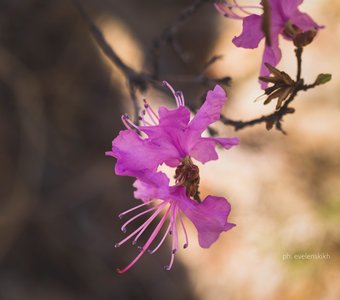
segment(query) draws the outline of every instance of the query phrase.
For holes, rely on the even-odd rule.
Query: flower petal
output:
[[[217,85],[213,90],[208,91],[206,99],[204,103],[198,111],[197,113],[190,123],[188,127],[191,130],[199,131],[200,133],[204,131],[210,124],[215,122],[215,121],[219,120],[221,111],[223,106],[227,99],[227,95],[221,86]]]
[[[319,25],[308,15],[308,14],[300,12],[301,11],[297,10],[290,16],[290,21],[295,25],[301,29],[303,31],[307,31],[313,29],[319,29],[323,27]]]
[[[219,236],[223,231],[227,231],[236,225],[235,224],[229,223],[227,221],[231,208],[230,204],[228,202],[225,198],[212,196],[207,196],[204,201],[199,204],[188,198],[183,197],[183,194],[179,203],[181,209],[192,222],[196,228],[198,232],[198,239],[199,243],[202,248],[208,248],[217,240]]]
[[[147,134],[152,143],[159,146],[158,157],[160,160],[160,164],[165,163],[171,167],[176,167],[180,162],[187,154],[183,149],[182,145],[185,141],[184,132],[185,129],[175,128],[163,126],[146,126],[143,128],[141,128],[143,132]]]
[[[160,172],[154,173],[149,172],[143,176],[143,180],[136,180],[133,185],[136,189],[134,193],[134,198],[140,199],[144,202],[147,202],[153,199],[167,199],[169,192],[169,179],[164,173]]]
[[[158,112],[160,118],[159,122],[159,126],[164,126],[178,128],[178,127],[182,128],[186,127],[190,120],[190,111],[184,106],[179,106],[178,108],[170,110],[163,106],[161,107],[160,107]]]
[[[243,29],[242,33],[238,36],[233,38],[232,42],[238,47],[246,48],[251,49],[257,48],[259,43],[264,36],[264,34],[262,30],[261,29],[261,16],[254,14],[251,15],[243,19]]]
[[[147,139],[142,139],[134,130],[126,130],[120,131],[119,135],[112,141],[112,151],[106,152],[106,155],[115,157],[117,160],[115,167],[115,171],[117,175],[133,176],[138,177],[143,176],[146,170],[155,170],[162,161],[162,157],[160,153],[163,149],[158,145],[153,143]]]
[[[239,144],[239,139],[235,137],[233,138],[200,138],[195,145],[191,148],[189,152],[192,157],[202,163],[205,163],[211,160],[215,160],[218,159],[218,155],[215,149],[217,143],[218,144],[222,146],[222,147],[226,149],[230,149],[231,147]]]
[[[238,145],[240,141],[238,137],[226,138],[219,138],[211,137],[206,139],[212,140],[216,143],[220,145],[225,149],[229,149],[234,146]]]
[[[303,0],[291,0],[287,1],[283,2],[285,3],[280,3],[280,5],[282,8],[282,10],[287,17],[289,18],[297,11],[298,7],[298,6],[302,4]]]
[[[169,166],[173,167],[177,166],[187,153],[185,153],[182,146],[182,142],[184,141],[184,132],[190,119],[190,112],[185,106],[181,106],[176,109],[170,110],[165,107],[161,107],[159,110],[159,125],[149,126],[141,126],[139,127],[149,138],[153,143],[161,146],[158,153],[161,163],[165,163]]]
[[[216,160],[218,159],[218,155],[215,149],[215,142],[211,140],[204,138],[200,138],[198,142],[193,146],[189,152],[190,152],[190,156],[204,164],[205,163],[212,160]]]
[[[281,51],[279,47],[278,37],[278,33],[272,33],[271,42],[271,46],[266,45],[265,48],[263,55],[261,68],[260,72],[260,76],[269,76],[270,72],[269,71],[265,65],[265,63],[269,63],[271,65],[275,67],[279,62],[281,59]],[[261,81],[260,80],[261,88],[264,89],[268,86],[268,83]]]

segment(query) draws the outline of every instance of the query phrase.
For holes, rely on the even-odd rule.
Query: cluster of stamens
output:
[[[149,208],[139,213],[128,220],[122,225],[121,229],[125,234],[127,230],[126,228],[129,224],[147,214],[154,211],[152,215],[141,225],[125,238],[119,242],[115,244],[116,249],[128,241],[132,239],[132,244],[136,245],[139,239],[146,230],[153,222],[156,218],[159,215],[165,210],[163,215],[153,231],[143,246],[137,246],[140,252],[130,264],[123,269],[117,269],[117,273],[123,273],[130,269],[140,258],[146,251],[150,254],[155,253],[162,245],[168,235],[172,235],[171,245],[172,243],[172,248],[170,261],[168,265],[164,267],[166,270],[170,270],[174,261],[174,256],[178,249],[179,237],[178,239],[177,218],[178,217],[185,236],[185,242],[182,248],[187,248],[188,244],[188,235],[178,206],[176,202],[166,201],[156,204],[154,203],[158,200],[152,200],[132,208],[120,214],[119,217],[121,218],[127,214],[146,206],[154,204],[151,208]],[[163,229],[164,231],[159,241],[154,248],[149,248]],[[167,222],[168,216],[170,217]],[[164,225],[168,222],[167,226]]]
[[[146,100],[146,99],[143,100],[144,104],[144,108],[140,113],[138,118],[140,123],[144,126],[154,126],[159,124],[159,117]],[[170,86],[168,82],[164,81],[163,80],[163,84],[169,88],[173,95],[176,101],[177,107],[185,105],[183,93],[180,91],[176,91]],[[127,114],[123,114],[125,115],[122,115],[121,119],[125,127],[130,130],[135,129],[139,132],[141,131],[139,127],[131,120]],[[148,116],[149,120],[149,121],[145,119],[146,115]]]

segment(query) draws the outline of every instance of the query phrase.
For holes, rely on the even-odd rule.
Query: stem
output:
[[[297,48],[296,47],[295,52],[297,60],[297,69],[296,82],[298,83],[301,79],[302,62],[302,56],[303,48],[301,47]]]

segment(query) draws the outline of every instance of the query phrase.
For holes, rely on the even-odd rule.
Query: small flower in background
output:
[[[298,7],[304,0],[273,0],[261,1],[259,6],[245,6],[239,5],[237,1],[233,0],[233,4],[228,3],[228,1],[219,1],[214,5],[220,13],[229,18],[243,20],[243,30],[241,34],[233,39],[233,43],[238,47],[253,49],[258,47],[259,43],[266,35],[267,40],[264,51],[261,65],[260,76],[268,76],[269,72],[265,65],[267,63],[273,66],[277,65],[281,59],[281,51],[279,47],[279,35],[281,35],[286,39],[294,42],[297,47],[302,47],[307,45],[312,41],[316,34],[318,29],[323,28],[313,21],[311,17],[305,13],[300,12]],[[249,12],[253,10],[263,11],[263,7],[267,9],[261,14]],[[261,86],[264,90],[267,86],[266,82],[261,81]]]
[[[230,205],[224,197],[207,196],[202,202],[199,196],[199,168],[194,164],[193,159],[205,163],[209,161],[219,159],[215,148],[217,144],[228,150],[239,143],[238,138],[218,138],[201,136],[205,129],[220,118],[220,112],[227,98],[223,89],[218,85],[212,90],[208,92],[205,102],[194,117],[190,121],[190,111],[185,107],[183,93],[174,91],[168,83],[164,82],[172,92],[177,102],[177,108],[171,110],[165,107],[159,107],[158,115],[146,101],[140,119],[142,125],[137,126],[125,115],[121,118],[127,129],[120,132],[118,136],[112,141],[112,151],[105,153],[117,159],[115,171],[117,175],[137,177],[133,187],[137,189],[134,194],[136,198],[141,199],[143,203],[122,213],[120,217],[137,211],[138,213],[125,222],[121,229],[125,233],[127,225],[150,212],[154,212],[142,225],[121,241],[114,246],[119,247],[130,239],[135,244],[148,227],[152,224],[158,215],[164,214],[143,246],[139,247],[140,252],[134,260],[126,267],[118,272],[123,273],[132,267],[147,250],[151,254],[157,251],[170,233],[172,248],[170,263],[164,268],[171,270],[179,243],[178,224],[182,229],[185,239],[184,248],[188,247],[188,235],[181,214],[184,213],[197,229],[200,247],[207,248],[218,239],[221,232],[229,230],[236,225],[227,221],[230,211]],[[162,172],[158,171],[158,167],[163,164],[174,168],[175,185],[171,186],[169,178]],[[158,236],[162,236],[152,250],[151,246]],[[145,206],[152,206],[146,210],[140,211]]]

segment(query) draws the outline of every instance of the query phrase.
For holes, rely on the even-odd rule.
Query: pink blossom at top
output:
[[[304,0],[269,0],[270,12],[270,29],[271,45],[265,45],[260,72],[260,76],[266,76],[270,74],[264,63],[268,63],[273,66],[277,65],[281,59],[281,51],[279,47],[279,35],[281,34],[285,39],[292,40],[291,36],[287,35],[285,31],[287,25],[289,24],[302,31],[303,32],[314,29],[317,30],[323,27],[313,21],[311,17],[305,13],[303,13],[297,8]],[[245,6],[239,5],[237,1],[233,0],[233,4],[228,3],[228,1],[220,1],[215,4],[216,9],[225,16],[230,18],[243,20],[243,29],[241,34],[233,39],[233,43],[238,47],[253,49],[258,47],[260,41],[264,38],[264,34],[261,28],[262,14],[252,13],[248,10],[256,10],[261,12],[262,8],[262,0],[259,6]],[[264,90],[267,87],[267,83],[261,81],[261,86]],[[240,14],[236,13],[235,10],[239,10]]]
[[[106,153],[118,159],[115,168],[116,175],[121,175],[138,177],[142,177],[146,169],[155,171],[160,164],[164,163],[171,167],[177,167],[184,158],[189,156],[203,163],[219,158],[215,149],[216,145],[221,145],[223,148],[228,149],[238,144],[239,138],[224,138],[202,137],[202,133],[211,124],[218,120],[223,106],[227,99],[226,95],[223,89],[218,85],[212,90],[208,92],[205,102],[190,122],[190,112],[188,108],[184,106],[184,100],[181,92],[175,92],[172,87],[165,82],[165,83],[172,91],[177,103],[177,109],[169,109],[163,106],[159,107],[158,116],[149,105],[145,101],[145,113],[150,117],[152,124],[148,123],[142,114],[141,119],[143,125],[136,127],[125,114],[122,118],[123,122],[130,126],[147,135],[147,138],[143,138],[133,130],[128,127],[128,130],[121,131],[118,136],[112,143],[112,151]],[[135,151],[139,149],[144,151]]]
[[[193,163],[193,159],[205,163],[210,160],[219,159],[215,148],[217,144],[228,150],[239,143],[238,138],[224,138],[202,137],[203,131],[211,124],[219,119],[221,110],[227,98],[223,89],[218,85],[207,94],[206,100],[195,116],[190,121],[190,111],[185,107],[183,93],[174,91],[168,83],[164,82],[172,92],[177,102],[177,108],[169,109],[163,106],[159,108],[158,114],[145,102],[145,109],[140,118],[142,124],[138,126],[132,123],[126,115],[121,118],[127,129],[120,132],[118,136],[112,141],[112,150],[105,154],[116,158],[115,173],[119,175],[137,177],[134,186],[136,190],[134,196],[144,202],[120,214],[120,218],[131,213],[139,212],[125,222],[121,229],[125,233],[127,225],[153,211],[151,216],[138,228],[120,242],[115,244],[117,248],[129,240],[133,239],[133,244],[137,243],[140,237],[151,224],[156,222],[156,216],[163,215],[147,240],[140,248],[140,252],[134,260],[126,267],[118,272],[123,273],[132,267],[146,251],[153,253],[159,249],[167,235],[171,234],[172,248],[170,263],[166,267],[167,271],[171,269],[179,242],[178,230],[182,229],[185,238],[184,249],[188,244],[188,235],[181,214],[185,214],[197,229],[200,247],[207,248],[218,239],[221,232],[226,231],[235,226],[227,221],[231,206],[225,198],[208,195],[201,203],[199,196],[198,187],[200,178],[198,167]],[[175,169],[176,185],[170,186],[169,178],[157,169],[163,163]],[[155,247],[151,249],[152,245],[159,236],[161,236]],[[148,115],[149,122],[144,117]]]

